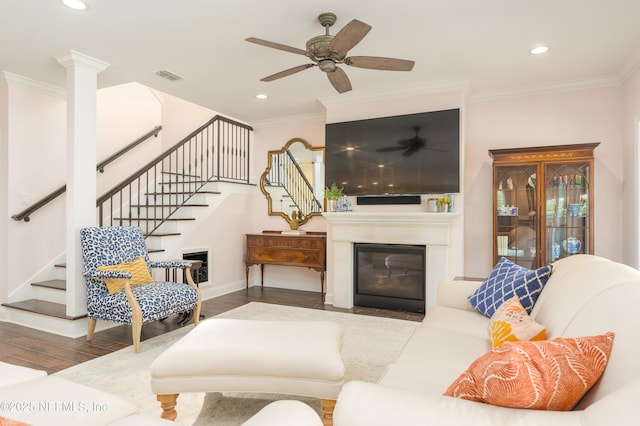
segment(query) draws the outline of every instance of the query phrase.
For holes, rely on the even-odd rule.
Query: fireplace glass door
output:
[[[355,261],[354,274],[354,302],[355,306],[372,307],[417,312],[425,312],[425,290],[426,286],[425,275],[425,246],[389,244],[374,244],[356,243],[354,247],[354,257]]]

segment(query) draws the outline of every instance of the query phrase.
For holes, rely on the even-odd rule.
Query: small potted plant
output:
[[[333,212],[337,211],[337,202],[343,195],[343,188],[339,188],[334,182],[330,187],[325,187],[324,191],[324,195],[328,202],[328,211]]]
[[[452,203],[452,199],[447,196],[443,196],[445,197],[441,197],[436,200],[436,204],[439,212],[447,212],[449,208],[449,207]]]

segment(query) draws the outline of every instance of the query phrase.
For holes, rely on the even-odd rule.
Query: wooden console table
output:
[[[303,235],[282,234],[281,231],[264,231],[260,234],[246,234],[246,288],[248,288],[250,266],[259,264],[261,268],[261,287],[264,283],[264,265],[269,264],[273,265],[307,267],[320,272],[321,288],[321,296],[324,301],[324,280],[326,268],[326,232],[308,232]]]

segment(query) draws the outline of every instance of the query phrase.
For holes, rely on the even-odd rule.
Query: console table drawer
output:
[[[287,265],[315,267],[319,267],[324,266],[324,262],[322,258],[321,253],[317,250],[302,250],[281,248],[263,247],[249,247],[247,253],[247,262],[255,261],[257,263],[270,263],[282,265]]]
[[[256,237],[248,238],[247,243],[248,247],[260,247],[289,248],[314,249],[319,250],[324,248],[325,242],[324,238],[312,237],[281,237],[265,236],[267,237],[258,236]]]

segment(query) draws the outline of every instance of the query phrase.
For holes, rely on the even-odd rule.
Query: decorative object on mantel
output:
[[[446,196],[442,197],[441,197],[436,200],[436,204],[438,208],[438,212],[448,212],[449,208],[449,207],[452,203],[452,201],[450,197]]]
[[[331,212],[335,212],[338,211],[337,205],[340,198],[343,197],[343,188],[339,188],[334,182],[330,187],[325,187],[324,193],[325,197],[328,201],[327,210]]]

